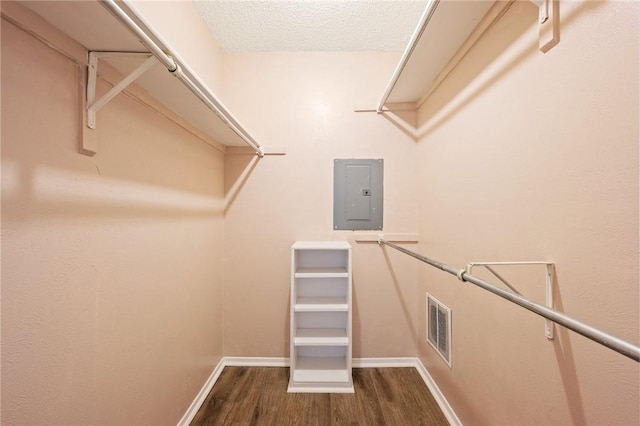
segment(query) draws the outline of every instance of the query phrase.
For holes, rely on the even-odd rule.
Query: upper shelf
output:
[[[91,51],[141,52],[149,50],[120,21],[98,2],[92,1],[28,1],[21,3],[32,10],[62,32],[75,40]],[[180,116],[217,143],[227,146],[246,146],[246,142],[229,127],[222,117],[215,113],[197,97],[179,79],[175,77],[161,64],[157,64],[136,79],[136,84],[146,91],[154,98]],[[124,76],[128,75],[137,68],[144,59],[139,57],[127,57],[109,56],[100,59],[109,64]],[[179,52],[172,52],[177,60]],[[228,112],[224,106],[224,112]]]
[[[468,0],[464,1],[448,0],[430,0],[410,41],[377,107],[377,112],[382,113],[384,106],[389,110],[408,110],[417,109],[448,74],[462,59],[484,33],[508,8],[516,0]],[[544,54],[557,44],[559,40],[558,0],[528,0],[538,8],[539,48]]]
[[[461,1],[432,1],[428,5],[413,36],[398,65],[385,94],[386,99],[382,99],[379,111],[383,104],[400,103],[420,103],[422,97],[426,94],[441,72],[445,68],[494,4],[495,0]]]

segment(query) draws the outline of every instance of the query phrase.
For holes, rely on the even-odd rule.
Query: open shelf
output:
[[[85,47],[88,51],[99,52],[147,52],[146,47],[117,19],[97,1],[22,1],[22,5],[36,13],[62,32]],[[196,129],[218,144],[228,146],[246,146],[245,142],[215,113],[190,91],[179,79],[174,76],[161,64],[156,64],[135,80],[135,84],[145,90],[149,95],[188,122]],[[110,55],[100,60],[107,63],[125,77],[129,75],[144,61],[144,57]],[[181,53],[170,47],[171,56],[178,59]],[[230,114],[224,105],[225,113]]]
[[[349,308],[346,297],[298,297],[295,304],[294,309],[295,312],[347,312]]]
[[[347,360],[343,357],[299,357],[297,360],[297,365],[293,375],[293,380],[297,382],[316,382],[325,383],[350,382],[350,375],[347,371]]]
[[[330,277],[335,278],[344,277],[348,277],[349,273],[346,268],[342,267],[301,267],[296,270],[295,275],[296,278],[315,278]]]
[[[461,59],[483,32],[484,26],[479,25],[495,4],[497,9],[504,8],[510,3],[505,1],[499,2],[492,0],[479,0],[475,1],[440,1],[424,26],[422,19],[400,62],[388,86],[388,96],[385,101],[385,105],[392,104],[413,104],[414,108],[418,107],[434,86],[438,84]]]
[[[350,250],[351,248],[350,244],[345,241],[298,241],[293,244],[292,249],[297,250]]]
[[[312,329],[305,328],[297,329],[294,338],[294,346],[347,346],[349,341],[346,329],[322,328],[316,328]]]

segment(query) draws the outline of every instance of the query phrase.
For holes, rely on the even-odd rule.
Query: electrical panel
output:
[[[383,173],[384,159],[335,159],[334,167],[334,230],[382,230],[383,224]]]

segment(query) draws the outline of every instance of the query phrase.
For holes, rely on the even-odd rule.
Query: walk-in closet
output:
[[[639,425],[640,413],[640,3],[634,1],[548,0],[332,0],[0,1],[1,16],[1,271],[0,422],[4,425],[288,425]]]

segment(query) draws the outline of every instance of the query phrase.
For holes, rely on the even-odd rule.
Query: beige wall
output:
[[[354,104],[372,107],[381,95],[399,57],[398,53],[263,53],[229,54],[225,55],[225,102],[265,146],[286,146],[287,156],[267,157],[257,162],[254,156],[226,155],[225,183],[228,203],[225,220],[225,354],[232,356],[289,356],[289,332],[290,245],[297,240],[350,240],[353,246],[354,284],[354,357],[415,356],[417,349],[416,323],[419,301],[415,299],[417,266],[408,259],[391,252],[392,268],[388,264],[382,250],[374,243],[362,244],[354,242],[354,232],[332,231],[333,160],[337,158],[384,158],[385,211],[384,228],[386,232],[415,232],[415,196],[412,192],[417,165],[410,160],[416,144],[387,121],[374,113],[354,113]]]
[[[2,32],[2,424],[174,424],[179,420],[222,355],[223,215],[223,154],[128,95],[119,95],[98,113],[99,154],[92,158],[78,154],[78,68],[74,63],[3,19]]]
[[[639,108],[639,5],[634,2],[561,2],[561,42],[545,55],[537,50],[536,8],[527,2],[517,2],[502,20],[489,32],[420,110],[419,177],[421,251],[453,266],[464,266],[468,261],[553,260],[557,269],[556,308],[637,345],[639,338],[638,156]],[[427,290],[453,309],[453,369],[449,369],[421,339],[420,356],[464,424],[558,424],[631,425],[639,423],[639,364],[566,330],[556,327],[557,337],[551,342],[545,339],[543,319],[427,266],[420,270],[421,300]],[[543,268],[499,269],[525,295],[543,303]]]

